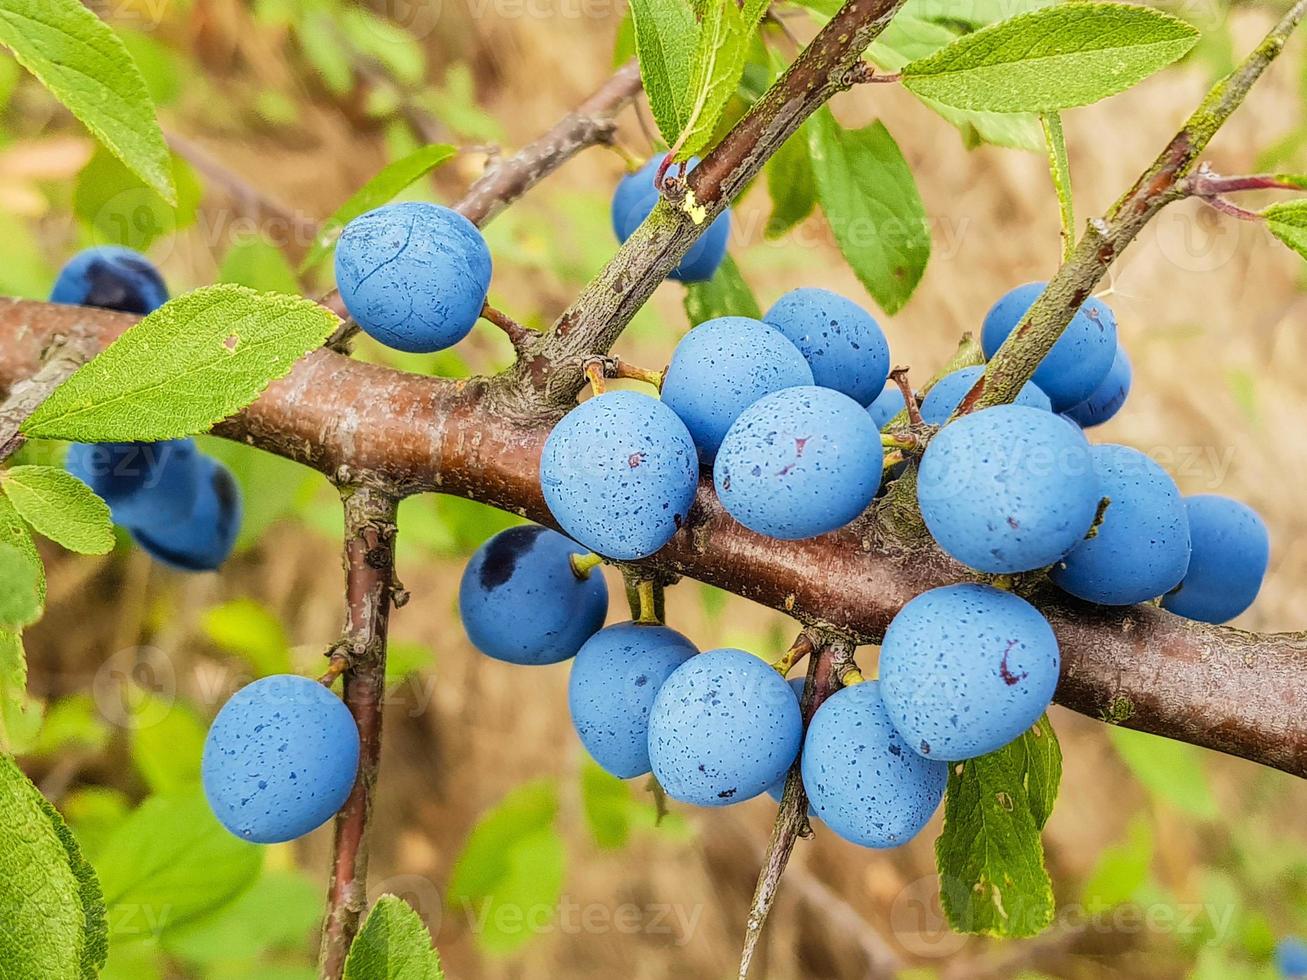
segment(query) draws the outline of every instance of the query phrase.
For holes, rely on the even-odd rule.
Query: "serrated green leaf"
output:
[[[1053,921],[1054,903],[1051,882],[1045,869],[1040,827],[1057,787],[1054,772],[1060,775],[1060,753],[1051,754],[1052,732],[1045,718],[1036,726],[1047,731],[1036,737],[1031,731],[1001,750],[967,762],[950,763],[943,832],[936,843],[936,856],[941,882],[941,904],[952,928],[958,932],[1016,938],[1035,936]]]
[[[0,909],[4,909],[5,927],[0,933],[0,976],[94,979],[107,956],[105,908],[97,880],[62,818],[7,755],[0,758],[0,822],[6,830],[0,837]]]
[[[698,28],[691,8],[682,0],[629,0],[634,24],[635,40],[644,88],[655,121],[668,146],[673,144],[689,122],[692,104],[690,85],[692,66],[698,35]]]
[[[376,902],[351,946],[345,966],[344,980],[443,980],[444,976],[438,953],[432,946],[430,934],[418,914],[403,900],[393,895],[383,895]]]
[[[809,121],[809,145],[819,202],[843,255],[865,287],[887,313],[895,313],[905,305],[921,279],[930,254],[930,236],[923,205],[913,175],[892,136],[881,122],[855,131],[844,130],[825,106]]]
[[[1032,815],[1038,828],[1042,829],[1051,815],[1059,791],[1062,772],[1062,757],[1059,740],[1047,715],[1045,715],[1004,750],[1011,753],[1026,788]]]
[[[1307,201],[1298,200],[1273,204],[1261,212],[1268,228],[1282,243],[1307,260]]]
[[[1112,725],[1109,729],[1111,739],[1118,753],[1139,781],[1152,793],[1191,816],[1205,820],[1215,819],[1219,812],[1206,777],[1201,750],[1194,746],[1162,737]]]
[[[723,316],[741,316],[761,319],[762,312],[753,293],[733,259],[727,255],[711,280],[689,284],[685,290],[684,304],[687,315],[692,326]]]
[[[300,265],[301,274],[313,268],[332,254],[338,239],[345,226],[355,218],[390,201],[408,187],[457,154],[457,148],[444,143],[425,146],[413,153],[386,166],[338,208],[324,224],[309,253]]]
[[[1200,33],[1185,22],[1151,8],[1121,4],[1084,2],[1063,4],[1024,14],[964,36],[932,55],[903,67],[903,84],[914,93],[960,109],[1002,112],[1047,112],[1089,104],[1127,89],[1185,54],[1196,42]]]
[[[71,551],[83,554],[103,555],[114,549],[115,539],[109,508],[89,487],[63,469],[45,466],[26,465],[0,472],[0,485],[17,512],[39,533]]]
[[[13,545],[0,542],[0,628],[17,629],[28,625],[40,618],[42,605],[38,595],[38,575],[37,568],[25,553]]]
[[[262,850],[230,834],[215,820],[199,787],[181,792],[148,798],[106,841],[96,860],[111,924],[111,937],[115,944],[153,939],[172,929],[197,919],[231,903],[258,878],[262,862]]]
[[[674,146],[674,159],[684,161],[704,149],[712,140],[723,109],[740,84],[752,39],[767,5],[766,0],[745,0],[742,7],[734,0],[707,0],[702,13],[688,87],[691,100],[689,117]]]
[[[340,323],[334,314],[309,300],[277,294],[260,294],[238,285],[210,286],[174,299],[135,325],[63,383],[24,423],[21,430],[30,437],[87,442],[172,439],[199,433],[253,402],[270,382],[287,374],[295,361],[321,345]]]
[[[0,0],[0,43],[10,48],[18,61],[43,83],[111,152],[173,206],[178,202],[167,150],[144,79],[119,37],[79,0]]]
[[[38,569],[37,594],[40,603],[44,604],[46,596],[46,587],[43,563],[26,523],[14,508],[6,494],[0,492],[0,544],[7,544],[19,549]]]
[[[40,709],[29,701],[27,691],[27,662],[20,632],[0,628],[0,751],[12,753],[26,748],[39,732],[41,721]]]
[[[806,125],[783,144],[766,166],[766,181],[773,207],[765,229],[765,236],[769,239],[778,238],[808,217],[816,206],[816,188],[809,149]]]

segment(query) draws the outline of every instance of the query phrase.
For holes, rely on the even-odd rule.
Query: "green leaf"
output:
[[[211,641],[223,649],[240,657],[260,676],[291,672],[290,645],[281,621],[266,607],[252,599],[242,598],[209,608],[202,617],[201,626]]]
[[[17,60],[43,83],[109,150],[172,205],[178,202],[166,146],[144,80],[121,40],[79,0],[0,0],[0,43],[12,49]]]
[[[0,758],[0,824],[6,829],[0,836],[0,908],[4,908],[5,926],[0,932],[0,976],[78,978],[93,980],[108,955],[105,907],[97,880],[62,818],[7,755]]]
[[[403,900],[393,895],[382,895],[373,906],[351,947],[345,965],[344,980],[443,980],[444,976],[438,953],[433,949],[430,934],[418,914]]]
[[[772,202],[772,210],[765,229],[765,236],[769,239],[779,238],[810,215],[816,206],[816,188],[808,142],[808,132],[806,126],[783,143],[766,167],[767,188]]]
[[[941,882],[941,903],[952,929],[965,933],[1020,938],[1036,935],[1053,921],[1054,903],[1051,882],[1045,869],[1040,829],[1051,808],[1061,770],[1060,753],[1046,717],[1008,746],[986,756],[950,765],[943,831],[935,846]]]
[[[21,426],[26,436],[86,442],[171,439],[198,433],[250,404],[270,382],[288,373],[295,361],[321,345],[340,323],[333,313],[308,300],[277,294],[261,294],[240,286],[218,285],[197,290],[171,301],[135,325],[63,383]]]
[[[591,760],[586,760],[581,771],[581,793],[586,822],[597,845],[604,850],[613,850],[623,848],[630,839],[633,804],[629,788],[624,781],[608,773]]]
[[[1149,820],[1136,817],[1130,822],[1126,840],[1101,852],[1093,871],[1083,886],[1082,902],[1089,914],[1094,915],[1132,900],[1146,882],[1154,851],[1154,837]]]
[[[743,8],[734,0],[707,0],[704,6],[694,54],[688,88],[691,99],[689,117],[675,144],[674,159],[684,161],[704,149],[712,140],[723,109],[740,84],[752,39],[767,5],[766,0],[745,0]]]
[[[0,473],[0,485],[16,510],[36,531],[67,549],[82,554],[104,555],[113,549],[115,540],[109,507],[83,483],[62,468],[28,465],[14,467]]]
[[[324,224],[309,253],[300,265],[301,274],[313,268],[332,254],[336,243],[344,227],[355,218],[388,202],[418,180],[458,153],[455,147],[443,144],[434,144],[423,147],[410,155],[391,163],[372,178],[333,213]]]
[[[0,543],[0,629],[15,630],[32,623],[40,618],[42,604],[38,594],[38,570],[28,555],[12,544]]]
[[[880,122],[856,131],[843,130],[828,108],[823,108],[810,120],[809,145],[819,201],[843,255],[865,287],[887,313],[895,313],[904,306],[922,278],[931,248],[924,207],[909,166],[885,126]]]
[[[201,758],[207,729],[189,707],[178,701],[166,701],[153,694],[142,691],[136,694],[131,704],[130,747],[132,761],[153,793],[162,794],[199,784]]]
[[[1284,244],[1299,254],[1302,258],[1307,258],[1307,201],[1298,200],[1272,204],[1261,212],[1265,219],[1268,229]]]
[[[1190,745],[1161,737],[1116,726],[1110,726],[1110,737],[1118,753],[1136,777],[1150,792],[1186,813],[1203,820],[1214,820],[1219,814],[1203,768],[1202,750]]]
[[[219,973],[212,967],[243,961],[257,961],[261,955],[282,950],[303,950],[307,937],[320,925],[323,912],[323,893],[316,882],[300,872],[285,870],[268,870],[234,902],[226,907],[166,934],[165,945],[168,952],[211,969],[195,971],[197,975],[211,976]]]
[[[7,544],[21,551],[37,569],[38,575],[36,586],[38,600],[43,606],[46,596],[46,585],[43,565],[26,523],[20,516],[6,494],[0,492],[0,544]]]
[[[27,692],[27,663],[20,632],[0,628],[0,750],[10,753],[25,749],[38,734],[41,723],[41,712],[29,700]]]
[[[301,288],[296,272],[279,249],[263,237],[250,237],[239,240],[233,244],[224,257],[220,268],[217,281],[245,286],[260,292],[273,292],[291,295],[298,293]]]
[[[937,53],[903,67],[903,84],[914,93],[960,109],[1006,112],[1047,112],[1089,104],[1129,88],[1184,55],[1197,42],[1199,32],[1181,20],[1149,8],[1119,3],[1065,3],[1015,17],[963,36]]]
[[[107,840],[96,861],[109,911],[112,939],[117,943],[151,939],[226,906],[244,892],[258,877],[262,861],[261,849],[230,834],[215,820],[199,787],[191,790],[147,799]]]
[[[564,847],[555,827],[558,805],[556,787],[549,781],[538,781],[524,785],[510,793],[475,826],[452,871],[446,895],[448,905],[467,914],[479,945],[493,953],[508,953],[516,950],[544,927],[557,908],[563,881]]]
[[[692,102],[690,87],[693,60],[698,36],[698,28],[691,8],[682,0],[629,0],[634,23],[636,45],[644,87],[654,118],[665,141],[672,146],[690,121]]]
[[[1058,200],[1061,223],[1062,249],[1063,261],[1069,261],[1075,245],[1076,232],[1069,160],[1061,118],[1056,111],[1040,115],[1044,132],[1051,177]]]
[[[728,254],[711,280],[689,284],[685,290],[684,305],[691,324],[696,325],[720,316],[742,316],[760,319],[762,314],[756,299],[732,258]]]
[[[102,149],[97,151],[77,176],[73,199],[73,211],[97,244],[116,244],[144,251],[155,241],[195,224],[203,191],[199,178],[189,163],[177,156],[170,157],[169,165],[177,188],[177,202],[175,206],[167,201],[110,153]]]
[[[945,24],[957,25],[973,30],[1025,13],[1054,5],[1059,0],[907,0],[899,16],[906,14],[914,18]]]

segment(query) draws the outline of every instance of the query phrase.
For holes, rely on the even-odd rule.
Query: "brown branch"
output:
[[[52,334],[39,356],[39,369],[23,380],[15,382],[9,389],[6,400],[0,406],[0,463],[20,449],[26,440],[19,430],[21,425],[75,370],[98,353],[102,346],[96,329],[79,318],[75,318],[69,325],[67,332]]]
[[[335,820],[334,856],[320,949],[320,976],[327,980],[338,980],[343,975],[344,963],[366,905],[366,884],[369,851],[367,837],[380,758],[388,622],[395,581],[394,546],[397,498],[367,485],[342,490],[345,513],[345,551],[347,623],[336,653],[345,657],[349,665],[343,672],[344,699],[358,725],[360,737],[360,766],[353,790]]]

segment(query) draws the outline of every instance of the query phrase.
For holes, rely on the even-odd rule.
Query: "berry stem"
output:
[[[578,554],[570,555],[569,560],[572,572],[579,580],[585,580],[589,578],[592,571],[603,563],[604,559],[599,555],[594,553]]]
[[[487,301],[483,306],[480,316],[502,330],[507,336],[515,351],[520,352],[528,347],[531,339],[538,336],[537,332],[526,327],[505,313],[494,307]]]
[[[908,421],[910,426],[915,428],[921,426],[923,422],[918,401],[909,379],[909,368],[905,366],[894,367],[890,374],[890,378],[899,388],[904,401]]]
[[[611,377],[645,382],[660,391],[664,380],[665,372],[642,368],[624,361],[619,358],[613,357]]]
[[[335,682],[349,667],[349,658],[338,652],[333,651],[329,655],[329,663],[328,668],[318,680],[324,686],[330,688],[334,686]]]
[[[772,664],[773,668],[783,677],[787,676],[791,669],[804,658],[811,654],[814,648],[814,643],[811,637],[805,632],[799,635],[784,655]]]
[[[593,395],[597,396],[605,394],[607,389],[604,362],[604,358],[590,358],[584,366],[584,375],[588,379]]]
[[[657,625],[661,623],[661,618],[657,610],[656,582],[651,579],[641,579],[637,585],[639,616],[635,622],[646,625]]]

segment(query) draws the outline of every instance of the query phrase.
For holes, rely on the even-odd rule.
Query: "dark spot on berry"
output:
[[[504,531],[489,542],[479,574],[480,585],[485,590],[490,591],[504,584],[512,577],[519,559],[531,551],[537,539],[547,529],[533,525],[525,525]]]
[[[645,459],[645,452],[634,452],[628,458],[628,466],[633,469],[639,467]]]
[[[1010,669],[1008,663],[1008,657],[1012,648],[1017,645],[1017,641],[1013,640],[1009,640],[1001,661],[1000,668],[1001,677],[1008,686],[1013,686],[1019,683],[1028,677],[1028,672],[1023,672],[1019,675],[1014,674]]]
[[[1020,528],[1019,522],[1012,516],[1008,516],[1006,519],[1007,524],[1013,529],[1016,530]]]
[[[721,799],[730,799],[737,793],[738,789],[736,788],[733,788],[721,791],[716,795]]]

